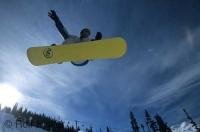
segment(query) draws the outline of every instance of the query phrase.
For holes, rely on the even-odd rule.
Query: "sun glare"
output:
[[[8,106],[12,108],[15,103],[18,102],[19,102],[19,101],[21,97],[21,93],[13,86],[9,84],[0,84],[0,103],[2,107]]]

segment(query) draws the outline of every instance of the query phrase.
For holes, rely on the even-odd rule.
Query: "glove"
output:
[[[56,10],[50,10],[48,13],[48,15],[51,19],[55,21],[59,19],[55,11]]]
[[[101,40],[102,38],[102,33],[101,32],[97,32],[95,38],[95,40]]]

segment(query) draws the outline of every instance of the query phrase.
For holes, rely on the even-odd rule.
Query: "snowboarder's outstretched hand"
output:
[[[48,15],[51,19],[55,21],[59,19],[55,11],[56,10],[50,10],[48,13]]]

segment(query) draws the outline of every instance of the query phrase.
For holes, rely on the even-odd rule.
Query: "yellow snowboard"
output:
[[[126,43],[124,39],[119,37],[115,37],[117,38],[106,39],[94,41],[85,42],[68,44],[64,45],[48,46],[36,47],[32,47],[27,50],[27,54],[28,58],[31,63],[32,64],[36,66],[50,64],[62,62],[67,61],[75,61],[88,60],[103,59],[107,59],[118,58],[124,55],[126,51],[127,47]]]

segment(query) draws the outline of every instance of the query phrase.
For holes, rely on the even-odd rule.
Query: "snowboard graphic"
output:
[[[106,39],[94,41],[75,43],[63,45],[49,46],[36,47],[32,47],[27,50],[27,54],[28,58],[31,63],[32,64],[36,66],[50,64],[63,62],[70,61],[92,60],[101,59],[112,59],[121,57],[125,54],[127,47],[126,43],[124,39],[119,37],[115,37],[117,38]]]

